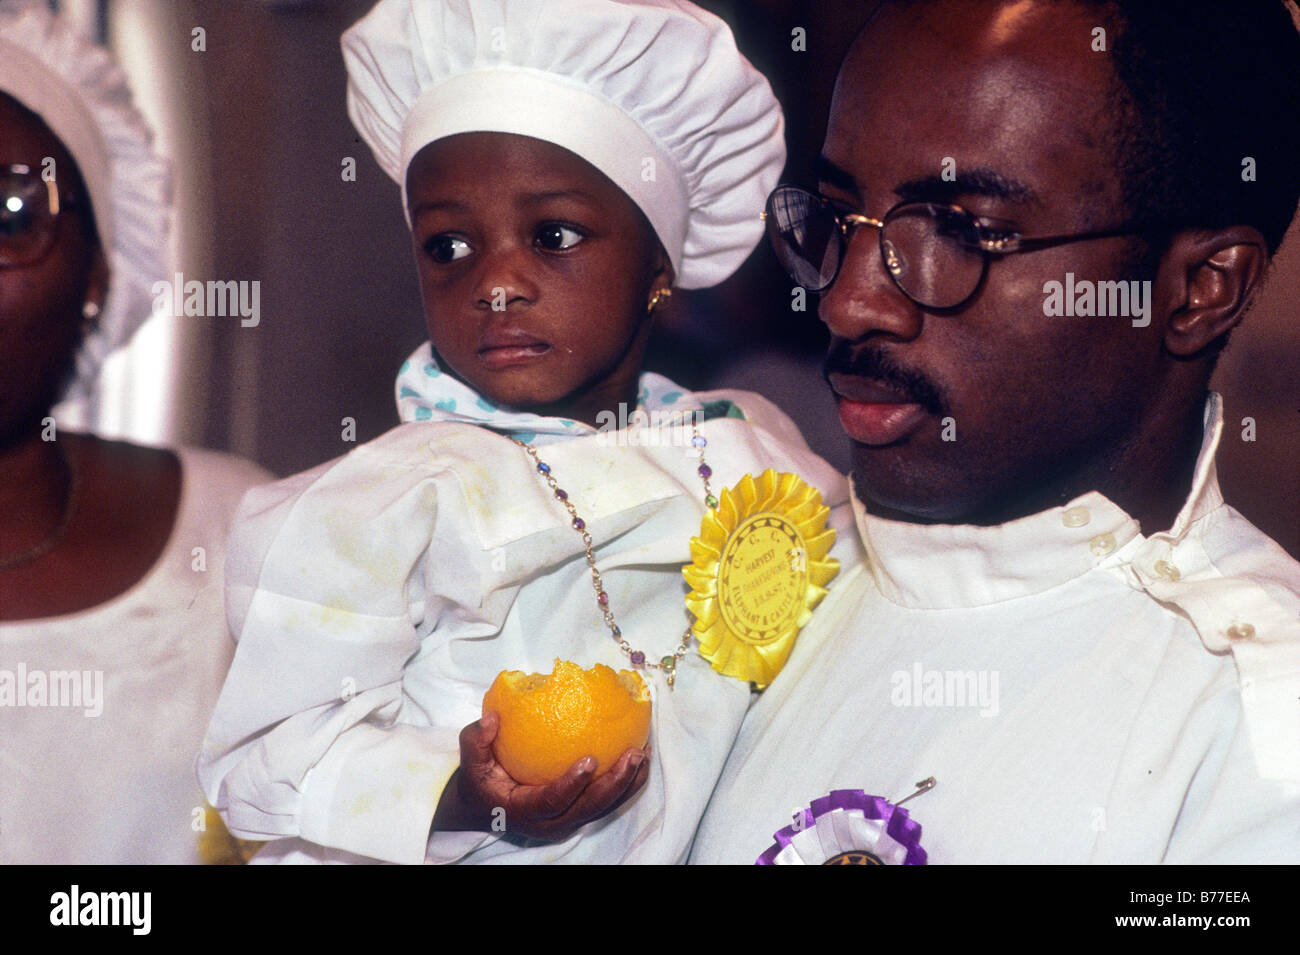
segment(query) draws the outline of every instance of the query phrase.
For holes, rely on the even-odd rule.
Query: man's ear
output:
[[[1236,226],[1213,231],[1194,230],[1178,233],[1171,241],[1161,262],[1159,282],[1167,296],[1168,318],[1165,325],[1164,347],[1177,357],[1190,357],[1205,349],[1239,323],[1266,273],[1269,261],[1267,244],[1259,230],[1249,226]]]

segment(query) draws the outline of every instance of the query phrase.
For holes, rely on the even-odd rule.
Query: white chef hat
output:
[[[151,314],[151,283],[167,276],[167,236],[170,220],[170,175],[168,165],[153,152],[151,131],[134,107],[124,74],[105,50],[81,36],[70,24],[51,14],[46,4],[29,0],[0,0],[0,89],[38,115],[73,156],[88,191],[99,236],[110,272],[108,295],[94,328],[86,335],[76,358],[76,373],[63,398],[88,398],[105,357],[126,341]]]
[[[708,287],[724,280],[743,262],[762,236],[761,210],[785,163],[783,117],[768,82],[739,54],[728,26],[720,19],[683,0],[382,0],[341,38],[348,71],[348,113],[384,171],[404,189],[407,167],[420,148],[440,138],[475,131],[514,133],[555,143],[586,159],[623,190],[645,213],[671,260],[678,285],[688,288]]]

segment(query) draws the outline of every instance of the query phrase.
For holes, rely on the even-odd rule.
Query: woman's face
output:
[[[455,375],[496,404],[593,422],[599,412],[634,397],[650,325],[647,303],[652,291],[670,285],[671,269],[653,230],[637,206],[599,170],[564,148],[532,138],[502,133],[467,133],[438,140],[417,153],[408,170],[408,193],[415,254],[430,338],[439,356]]]
[[[54,179],[64,208],[55,221],[53,242],[39,260],[23,264],[6,264],[0,255],[0,446],[36,425],[54,403],[81,338],[84,305],[88,299],[101,305],[107,288],[107,268],[84,211],[90,204],[72,158],[43,122],[6,95],[0,93],[0,169],[20,163],[39,174],[53,160]],[[6,226],[12,233],[0,238],[15,245],[28,240],[19,234],[27,220],[22,216],[11,216]]]

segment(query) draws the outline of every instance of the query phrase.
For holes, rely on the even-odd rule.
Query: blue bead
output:
[[[697,436],[692,437],[692,445],[697,448],[704,448],[707,444],[707,440],[702,436]]]
[[[549,474],[551,470],[550,466],[543,462],[538,461],[537,468],[542,474]]]

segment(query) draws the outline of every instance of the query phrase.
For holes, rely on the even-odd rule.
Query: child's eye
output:
[[[538,230],[535,241],[539,247],[549,251],[562,251],[577,245],[586,237],[574,228],[557,223],[547,223]]]
[[[439,263],[446,263],[463,258],[470,254],[472,250],[466,241],[453,235],[445,234],[438,234],[427,240],[424,246],[426,253],[435,261]]]

